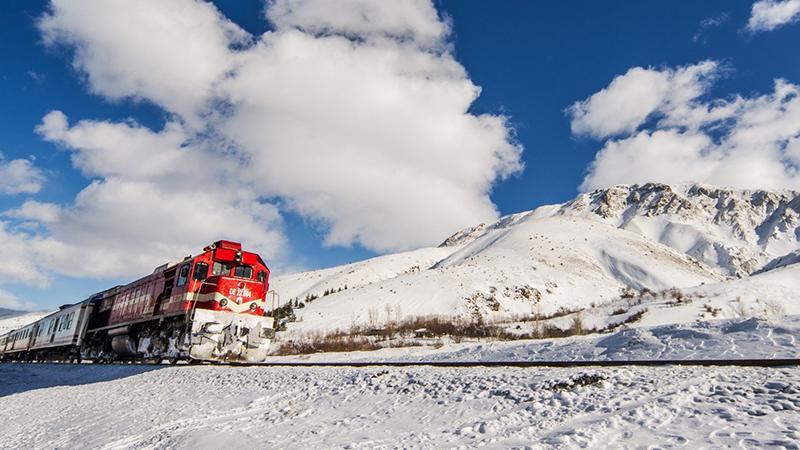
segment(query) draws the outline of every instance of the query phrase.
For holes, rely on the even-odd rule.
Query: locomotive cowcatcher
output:
[[[201,254],[184,258],[181,262],[163,264],[151,274],[124,286],[118,286],[96,294],[80,303],[63,307],[58,311],[34,323],[0,338],[0,351],[5,359],[28,360],[91,360],[99,362],[130,360],[157,362],[167,359],[173,362],[183,359],[234,362],[261,362],[266,358],[273,333],[273,317],[268,316],[269,269],[258,254],[244,251],[239,243],[222,240],[204,248]]]

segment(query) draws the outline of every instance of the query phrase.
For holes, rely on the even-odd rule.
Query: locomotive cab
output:
[[[258,254],[242,251],[240,244],[228,241],[219,241],[204,249],[204,253],[179,268],[177,285],[185,285],[189,294],[186,298],[186,308],[191,309],[192,325],[192,343],[190,355],[198,359],[260,361],[266,356],[271,339],[274,335],[273,318],[268,316],[266,299],[268,290],[269,270]]]

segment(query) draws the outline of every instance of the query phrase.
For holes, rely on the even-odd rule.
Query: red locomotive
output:
[[[183,359],[225,361],[259,362],[265,360],[273,334],[273,318],[267,315],[267,295],[269,291],[269,269],[258,254],[242,251],[239,242],[219,241],[203,249],[203,253],[185,258],[182,262],[164,264],[149,275],[124,286],[118,286],[94,295],[83,302],[68,306],[38,321],[0,337],[0,352],[4,359],[31,360],[76,360],[85,359],[102,362],[121,360],[141,360],[159,362],[165,358],[173,362]]]

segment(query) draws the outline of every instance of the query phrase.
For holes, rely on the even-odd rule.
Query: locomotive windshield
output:
[[[212,274],[216,276],[219,275],[229,275],[232,268],[232,264],[225,262],[214,261],[212,269]]]
[[[212,269],[212,275],[216,276],[220,275],[227,276],[232,275],[238,278],[252,279],[254,271],[252,266],[246,265],[236,265],[226,262],[214,261]]]
[[[241,278],[244,278],[251,279],[253,274],[253,270],[252,267],[248,266],[240,265],[241,266],[236,266],[234,270],[234,276]]]

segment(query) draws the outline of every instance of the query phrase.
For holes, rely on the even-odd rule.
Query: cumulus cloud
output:
[[[221,94],[233,104],[232,113],[220,120],[220,128],[252,162],[251,175],[262,192],[280,196],[293,210],[329,225],[328,243],[342,245],[358,242],[377,251],[395,250],[435,243],[454,229],[495,218],[497,213],[487,193],[495,181],[520,170],[520,148],[512,142],[504,117],[468,114],[468,108],[480,92],[469,80],[462,66],[448,53],[423,50],[428,41],[416,42],[412,33],[408,39],[381,39],[355,42],[333,31],[321,36],[283,25],[244,55],[236,74],[220,83]],[[352,30],[370,29],[369,15],[363,16],[355,10],[347,23]],[[386,3],[365,2],[373,7]]]
[[[327,244],[344,246],[358,243],[377,251],[395,250],[436,243],[458,228],[498,217],[489,193],[494,183],[521,170],[520,151],[505,117],[468,112],[480,92],[454,57],[448,41],[449,27],[428,0],[381,1],[348,0],[347,7],[327,1],[303,0],[268,2],[264,15],[274,29],[258,37],[249,36],[208,3],[192,0],[127,2],[98,0],[79,3],[55,0],[38,25],[48,45],[73,49],[75,68],[85,75],[90,90],[111,100],[132,99],[150,101],[172,114],[162,129],[153,130],[133,122],[86,120],[70,124],[65,114],[55,110],[44,117],[37,133],[71,152],[73,165],[92,181],[70,205],[45,206],[34,202],[7,213],[11,217],[36,220],[46,226],[31,245],[42,267],[77,276],[109,276],[135,273],[222,235],[240,240],[270,257],[286,245],[281,229],[281,210],[295,212],[324,227]],[[74,264],[75,253],[85,255],[81,264]]]
[[[56,222],[59,218],[61,213],[61,207],[57,204],[41,202],[33,200],[26,200],[20,207],[6,211],[3,215],[14,218],[24,220],[28,220],[44,224]]]
[[[572,118],[571,127],[573,134],[601,138],[633,132],[656,112],[677,114],[686,112],[692,108],[691,104],[705,89],[719,71],[719,65],[712,61],[705,61],[698,64],[671,69],[659,69],[636,67],[629,69],[625,74],[615,77],[608,86],[583,101],[576,102],[567,109]]]
[[[48,13],[39,19],[38,26],[47,45],[62,45],[74,50],[73,66],[87,77],[88,85],[92,92],[114,100],[133,98],[150,100],[200,127],[199,116],[205,112],[212,97],[213,85],[231,69],[236,55],[229,48],[249,40],[249,35],[222,15],[213,5],[197,0],[171,0],[166,2],[158,0],[94,0],[86,1],[52,0]]]
[[[676,69],[636,69],[653,73],[651,77],[672,80],[670,88],[660,94],[660,100],[650,103],[659,105],[628,120],[624,126],[609,127],[615,110],[626,110],[626,104],[638,109],[634,87],[629,90],[619,88],[619,76],[612,84],[617,83],[617,89],[608,88],[575,105],[589,105],[581,109],[571,108],[573,129],[604,140],[604,145],[595,158],[581,187],[584,191],[620,183],[641,183],[651,181],[670,183],[705,182],[713,184],[747,188],[800,189],[800,162],[798,144],[800,133],[800,87],[781,79],[776,80],[772,93],[750,97],[708,98],[707,89],[719,66],[711,61]]]
[[[314,35],[335,34],[358,38],[365,38],[373,40],[382,38],[397,39],[406,39],[424,47],[432,48],[440,46],[449,31],[449,26],[439,19],[437,12],[429,0],[410,0],[387,2],[380,0],[342,0],[334,3],[326,0],[273,0],[266,11],[267,18],[279,29],[297,28]]]
[[[190,253],[219,238],[240,240],[266,256],[280,255],[286,246],[280,228],[281,221],[276,207],[260,200],[258,193],[236,179],[242,162],[215,152],[210,142],[187,142],[187,134],[179,123],[169,123],[158,133],[134,123],[113,123],[102,121],[81,121],[71,126],[63,113],[54,110],[46,116],[37,130],[44,139],[62,145],[70,151],[75,166],[95,180],[78,194],[73,204],[63,208],[40,204],[26,204],[8,214],[41,221],[47,225],[47,234],[32,245],[40,264],[57,272],[74,276],[122,276],[151,270],[154,263]],[[81,254],[80,264],[75,263],[75,254]]]
[[[25,159],[16,159],[8,161],[3,160],[2,154],[0,154],[0,193],[7,194],[33,194],[39,192],[42,188],[45,178],[43,172],[34,165],[32,161]]]
[[[747,24],[747,30],[753,33],[761,31],[770,31],[784,25],[796,22],[800,19],[800,0],[759,0],[754,3],[751,10],[751,15]]]

